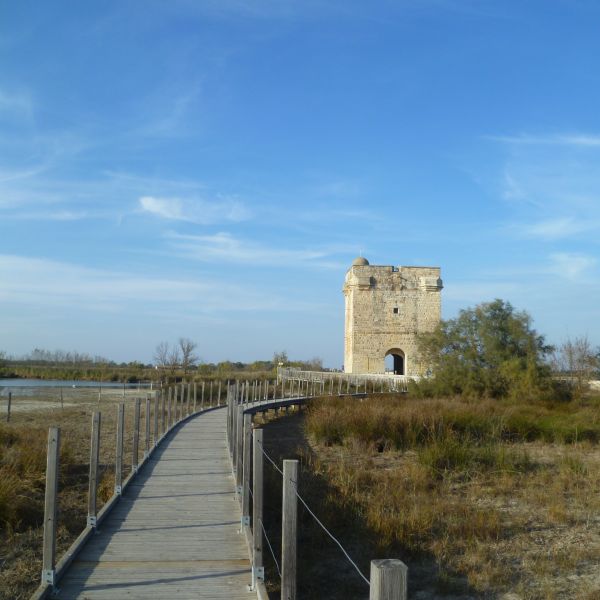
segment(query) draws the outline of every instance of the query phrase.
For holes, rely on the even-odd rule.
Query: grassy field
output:
[[[600,530],[600,399],[592,397],[570,404],[521,405],[496,401],[426,400],[390,396],[367,399],[321,399],[313,402],[305,415],[282,418],[266,423],[266,447],[275,457],[299,457],[303,465],[299,491],[337,535],[366,574],[372,558],[397,557],[409,564],[411,596],[423,600],[430,598],[458,598],[589,599],[600,598]],[[311,518],[300,508],[300,598],[365,598],[366,588],[335,546],[315,528]],[[280,477],[269,473],[270,502],[265,520],[271,537],[278,539]],[[269,576],[274,583],[278,576],[270,564]]]
[[[5,600],[18,600],[28,598],[39,583],[41,571],[42,530],[48,426],[61,427],[61,450],[58,542],[56,551],[60,557],[85,526],[86,522],[91,414],[99,409],[102,415],[101,432],[101,480],[99,494],[99,509],[113,493],[117,403],[123,401],[121,390],[111,393],[104,391],[99,404],[96,394],[70,394],[68,403],[61,409],[57,402],[50,409],[45,397],[21,398],[14,399],[15,403],[27,403],[27,410],[14,410],[10,423],[1,422],[0,430],[0,599]],[[135,396],[139,393],[128,392],[126,398],[125,475],[129,472],[131,465],[131,436]],[[42,411],[34,409],[36,401],[45,407]],[[144,447],[143,432],[140,447]],[[142,420],[145,405],[142,401]]]

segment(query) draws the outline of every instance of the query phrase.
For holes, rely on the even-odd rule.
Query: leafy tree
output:
[[[531,399],[550,394],[553,389],[550,369],[545,358],[553,349],[531,326],[531,317],[525,312],[516,311],[510,303],[497,299],[492,302],[480,304],[474,308],[462,310],[457,318],[441,322],[433,333],[419,335],[419,349],[422,357],[432,370],[432,376],[421,381],[416,387],[422,394],[435,396],[459,394],[480,397],[510,397],[522,399]]]

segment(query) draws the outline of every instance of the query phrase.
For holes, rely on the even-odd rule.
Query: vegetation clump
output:
[[[400,556],[418,576],[412,579],[413,592],[422,591],[429,598],[466,592],[470,597],[510,591],[527,598],[579,598],[600,590],[592,585],[600,539],[588,520],[599,510],[600,398],[591,396],[571,403],[542,401],[523,404],[510,399],[452,397],[444,399],[389,395],[362,399],[328,398],[314,400],[306,413],[304,427],[310,441],[310,452],[304,451],[311,473],[327,482],[329,492],[320,494],[328,517],[342,512],[358,522],[345,527],[363,527],[361,546],[374,556]],[[538,550],[541,538],[546,551]]]
[[[431,376],[423,379],[414,386],[414,392],[426,396],[446,396],[461,395],[473,397],[505,397],[530,400],[557,396],[558,390],[552,379],[552,372],[548,360],[554,348],[545,343],[545,339],[532,328],[531,318],[527,313],[516,311],[510,303],[499,299],[460,311],[456,319],[442,321],[433,332],[419,336],[419,348],[425,364],[430,365]]]

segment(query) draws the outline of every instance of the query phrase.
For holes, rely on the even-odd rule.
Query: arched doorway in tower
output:
[[[391,349],[386,353],[385,360],[385,371],[388,373],[392,373],[398,375],[404,375],[406,366],[405,363],[405,354],[402,350],[398,349]]]

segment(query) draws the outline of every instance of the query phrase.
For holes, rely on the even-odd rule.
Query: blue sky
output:
[[[122,360],[150,360],[158,342],[186,336],[196,340],[204,361],[267,359],[283,348],[294,358],[322,357],[327,366],[340,367],[343,354],[343,275],[360,251],[374,264],[440,265],[444,281],[443,316],[450,319],[461,308],[500,296],[532,314],[536,328],[554,343],[583,334],[600,345],[599,233],[600,229],[600,3],[584,0],[500,1],[442,0],[203,0],[72,2],[0,2],[0,350],[21,355],[34,347],[72,349]]]

